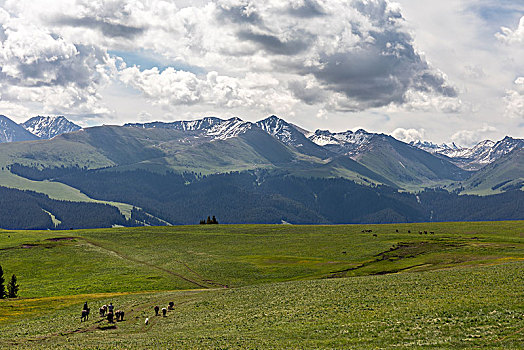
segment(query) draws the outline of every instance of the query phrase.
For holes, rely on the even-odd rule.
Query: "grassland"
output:
[[[520,348],[524,342],[524,226],[522,222],[498,222],[494,223],[463,223],[327,226],[273,226],[269,225],[195,226],[50,232],[0,231],[0,260],[6,274],[17,273],[21,286],[21,298],[0,302],[0,347],[19,348],[44,347],[55,348],[408,348]],[[86,299],[93,309],[110,301],[126,312],[126,320],[113,326],[95,315],[88,322],[79,323],[79,310]],[[152,316],[152,305],[166,305],[168,301],[175,301],[176,307],[166,318]],[[149,316],[152,322],[146,326],[143,320]]]

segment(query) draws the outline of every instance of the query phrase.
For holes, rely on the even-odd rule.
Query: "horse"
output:
[[[81,322],[86,321],[90,318],[89,317],[90,309],[88,308],[89,309],[82,310],[81,317]]]
[[[124,311],[118,310],[115,313],[116,320],[117,322],[119,321],[123,321],[124,317]]]
[[[107,305],[102,305],[104,306],[100,307],[99,311],[100,315],[100,317],[104,317],[107,311]]]

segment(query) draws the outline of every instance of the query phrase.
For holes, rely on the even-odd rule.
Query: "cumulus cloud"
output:
[[[478,129],[474,130],[462,130],[457,132],[452,135],[451,139],[457,144],[464,146],[470,147],[475,145],[481,141],[485,140],[490,134],[497,131],[495,127],[485,124],[484,126]]]
[[[2,100],[13,103],[36,103],[42,106],[42,112],[60,113],[67,112],[100,112],[105,109],[98,105],[98,88],[108,82],[112,73],[113,60],[109,58],[106,51],[94,46],[90,46],[69,42],[58,35],[36,25],[27,23],[21,18],[14,17],[0,8],[0,16],[2,20],[0,43],[0,92]]]
[[[31,0],[7,0],[5,7],[10,11],[48,28],[61,36],[53,42],[60,54],[70,60],[85,57],[74,53],[86,47],[101,47],[105,50],[134,50],[138,47],[161,55],[165,60],[180,62],[179,66],[170,70],[137,72],[128,67],[119,76],[153,102],[160,105],[206,103],[229,108],[248,102],[247,106],[271,104],[266,101],[254,102],[255,98],[271,98],[284,99],[286,107],[298,102],[330,111],[361,111],[372,108],[394,105],[409,109],[434,109],[454,113],[457,109],[457,91],[444,75],[430,65],[416,50],[413,37],[405,27],[403,16],[398,6],[387,0],[295,0],[284,2],[277,0],[221,0],[178,8],[174,1],[118,0],[94,1],[82,0],[44,0],[36,2]],[[277,81],[279,86],[264,94],[257,87],[250,87],[246,80],[253,71]],[[201,67],[204,72],[217,72],[218,83],[210,83],[208,79],[180,69],[184,65]],[[59,69],[47,79],[50,85],[61,85],[51,79],[68,79],[58,75]],[[101,53],[93,52],[89,55],[102,62],[108,61]],[[217,90],[217,86],[224,86],[223,97]],[[152,87],[151,81],[159,83],[162,87]],[[227,103],[222,99],[232,97],[232,102]],[[85,66],[81,60],[73,65]],[[23,78],[32,76],[28,70]],[[31,74],[39,74],[36,68]]]
[[[508,44],[519,44],[524,43],[524,16],[522,16],[516,29],[514,30],[506,27],[502,27],[499,33],[496,33],[496,37],[501,41]]]
[[[411,128],[411,129],[398,128],[393,131],[391,135],[395,138],[399,140],[404,142],[409,143],[413,141],[420,141],[425,139],[425,130],[423,129],[415,129]]]
[[[524,77],[518,77],[514,82],[514,89],[508,90],[504,99],[506,106],[505,115],[511,118],[524,118]]]
[[[287,113],[291,112],[293,106],[296,101],[279,85],[279,81],[269,75],[250,73],[241,78],[237,78],[220,75],[216,72],[209,72],[203,77],[190,72],[176,70],[170,67],[161,72],[157,67],[142,71],[135,66],[124,69],[120,73],[120,79],[125,83],[141,91],[153,104],[157,104],[167,108],[183,105],[210,105],[229,108],[244,107],[255,108],[267,111],[276,110]]]

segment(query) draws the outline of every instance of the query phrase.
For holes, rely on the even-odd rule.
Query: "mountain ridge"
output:
[[[42,139],[50,139],[61,134],[66,133],[77,131],[81,129],[81,127],[73,123],[67,119],[63,116],[46,116],[37,116],[29,119],[25,122],[20,125],[33,134]]]
[[[26,141],[30,141],[39,140],[38,136],[35,135],[30,132],[4,115],[0,115],[0,143],[4,143]]]

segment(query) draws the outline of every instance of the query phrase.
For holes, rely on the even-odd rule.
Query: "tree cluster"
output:
[[[200,223],[201,225],[208,224],[218,224],[218,222],[215,216],[213,214],[212,219],[209,215],[207,218],[207,220],[202,219],[201,221],[200,219]]]
[[[10,280],[8,284],[7,285],[7,290],[6,292],[5,279],[3,275],[4,274],[1,264],[0,266],[0,299],[10,298],[14,298],[18,297],[19,286],[17,283],[17,278],[15,274],[12,275]]]

